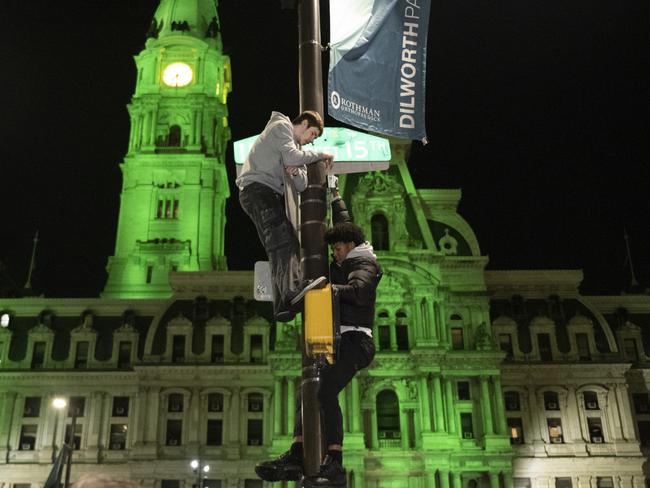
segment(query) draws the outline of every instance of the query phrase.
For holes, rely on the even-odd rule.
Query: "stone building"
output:
[[[647,459],[649,442],[646,406],[648,402],[647,382],[642,379],[647,368],[646,345],[639,323],[647,325],[650,301],[647,295],[629,295],[602,297],[581,296],[578,290],[583,274],[579,271],[487,271],[485,277],[490,292],[493,335],[506,355],[501,368],[507,421],[515,454],[513,466],[516,487],[550,486],[563,487],[579,487],[644,486],[648,474]],[[635,310],[634,319],[637,323],[631,322],[630,310]]]
[[[198,482],[189,462],[194,459],[210,466],[203,487],[252,488],[264,486],[254,475],[254,464],[287,449],[290,439],[300,372],[299,323],[274,324],[269,306],[252,301],[252,272],[226,270],[223,249],[227,183],[225,147],[229,139],[226,98],[231,88],[229,59],[222,52],[217,9],[211,0],[161,0],[144,49],[136,58],[138,81],[129,110],[132,124],[128,152],[122,165],[124,177],[115,254],[108,261],[109,278],[101,299],[2,298],[0,311],[0,487],[41,488],[74,421],[73,480],[83,472],[99,472],[132,479],[149,488],[189,488]],[[388,171],[341,177],[341,189],[355,219],[371,239],[385,273],[379,288],[374,335],[378,353],[372,366],[358,375],[341,395],[345,427],[345,462],[353,488],[642,487],[650,473],[646,460],[650,443],[650,406],[646,331],[650,329],[650,297],[644,294],[586,298],[577,291],[582,277],[580,271],[485,271],[488,262],[470,226],[457,211],[461,191],[416,188],[407,168],[409,145],[392,140],[393,159]],[[61,395],[70,405],[59,412],[50,401]]]

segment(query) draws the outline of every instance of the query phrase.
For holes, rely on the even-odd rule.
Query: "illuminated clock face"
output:
[[[179,62],[168,65],[164,70],[163,75],[163,81],[167,86],[176,87],[182,87],[187,85],[192,81],[193,75],[191,67],[184,63]]]

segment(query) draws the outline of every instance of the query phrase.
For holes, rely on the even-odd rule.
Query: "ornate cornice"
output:
[[[218,313],[214,316],[209,319],[206,323],[206,328],[216,327],[219,328],[226,327],[230,327],[231,324],[230,321]]]
[[[60,385],[66,385],[66,387],[109,385],[116,383],[130,382],[137,381],[138,377],[134,371],[124,371],[120,370],[113,371],[99,370],[101,371],[85,370],[81,371],[77,370],[41,370],[37,371],[29,369],[28,370],[0,371],[0,388],[7,386],[13,389],[16,385],[27,386],[41,386],[45,385],[52,387]]]
[[[485,351],[468,353],[455,357],[452,355],[446,355],[440,366],[443,371],[470,371],[481,374],[492,375],[499,373],[502,359],[504,354],[500,351],[491,352]]]
[[[550,294],[559,294],[565,296],[575,296],[579,295],[578,289],[583,278],[583,270],[495,270],[491,271],[485,271],[484,275],[487,288],[493,298],[511,297],[515,293],[521,295],[525,298],[546,297]]]
[[[630,313],[642,314],[645,313],[650,314],[650,295],[616,295],[614,296],[584,296],[583,298],[586,300],[598,310],[602,313],[614,313],[619,308],[624,308]]]
[[[167,323],[167,328],[174,329],[184,329],[191,330],[193,326],[191,321],[180,312],[178,315]]]
[[[118,328],[113,332],[114,335],[119,334],[133,334],[138,335],[138,333],[136,329],[130,324],[126,322],[125,322]]]
[[[45,298],[23,298],[19,299],[2,299],[3,308],[10,311],[13,317],[35,317],[45,310],[52,312],[56,316],[79,316],[88,309],[92,309],[94,314],[98,316],[122,316],[125,310],[130,310],[140,316],[153,316],[165,304],[167,300],[119,299],[95,298],[86,299],[70,298],[59,298],[55,299]]]
[[[284,372],[290,371],[295,372],[299,375],[301,370],[301,354],[298,352],[294,352],[290,353],[273,353],[269,355],[269,364],[272,370],[275,372],[283,371]]]
[[[425,204],[433,209],[440,210],[451,211],[456,212],[458,204],[461,198],[461,189],[431,189],[423,188],[417,190],[419,197],[423,200]]]
[[[54,333],[52,329],[51,329],[41,322],[37,326],[30,329],[28,333],[29,336],[33,336],[40,335],[47,336],[54,335]]]
[[[254,315],[247,320],[244,324],[244,328],[269,328],[271,324],[264,318],[258,315]]]
[[[183,365],[138,364],[133,368],[141,381],[160,381],[179,380],[188,381],[197,380],[224,379],[230,381],[240,380],[263,379],[268,376],[270,378],[271,372],[271,368],[269,364],[229,364],[225,365],[205,364]]]
[[[489,258],[485,256],[447,256],[441,258],[441,267],[443,270],[456,269],[470,269],[474,268],[482,270],[489,263]]]
[[[239,296],[249,299],[253,298],[253,271],[227,271],[223,272],[215,271],[213,272],[176,272],[171,274],[170,279],[170,284],[177,298],[185,296],[196,296],[196,294],[202,294],[206,296],[210,299],[216,299],[229,300]]]
[[[631,363],[614,362],[608,363],[602,361],[591,363],[536,363],[508,362],[501,365],[502,374],[513,378],[533,380],[537,382],[558,382],[564,384],[583,383],[587,380],[592,381],[599,379],[606,382],[616,378],[624,382],[626,373],[630,371]]]
[[[415,362],[410,355],[385,355],[377,355],[369,367],[369,373],[375,376],[384,372],[391,371],[401,371],[405,372],[414,370]]]
[[[93,313],[88,313],[84,315],[82,323],[71,331],[71,335],[96,335],[96,331],[93,327]]]

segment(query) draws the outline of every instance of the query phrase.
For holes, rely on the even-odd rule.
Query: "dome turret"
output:
[[[148,38],[159,38],[178,35],[190,35],[200,39],[219,38],[220,25],[217,10],[217,0],[162,0],[156,11],[147,35]]]

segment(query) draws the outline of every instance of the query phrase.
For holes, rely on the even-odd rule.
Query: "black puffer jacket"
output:
[[[340,265],[333,261],[330,265],[330,281],[333,285],[334,291],[339,300],[340,314],[340,324],[347,326],[358,326],[372,328],[374,323],[376,292],[382,273],[370,243],[365,242],[352,250]],[[334,223],[351,221],[343,199],[332,200],[333,219]]]

